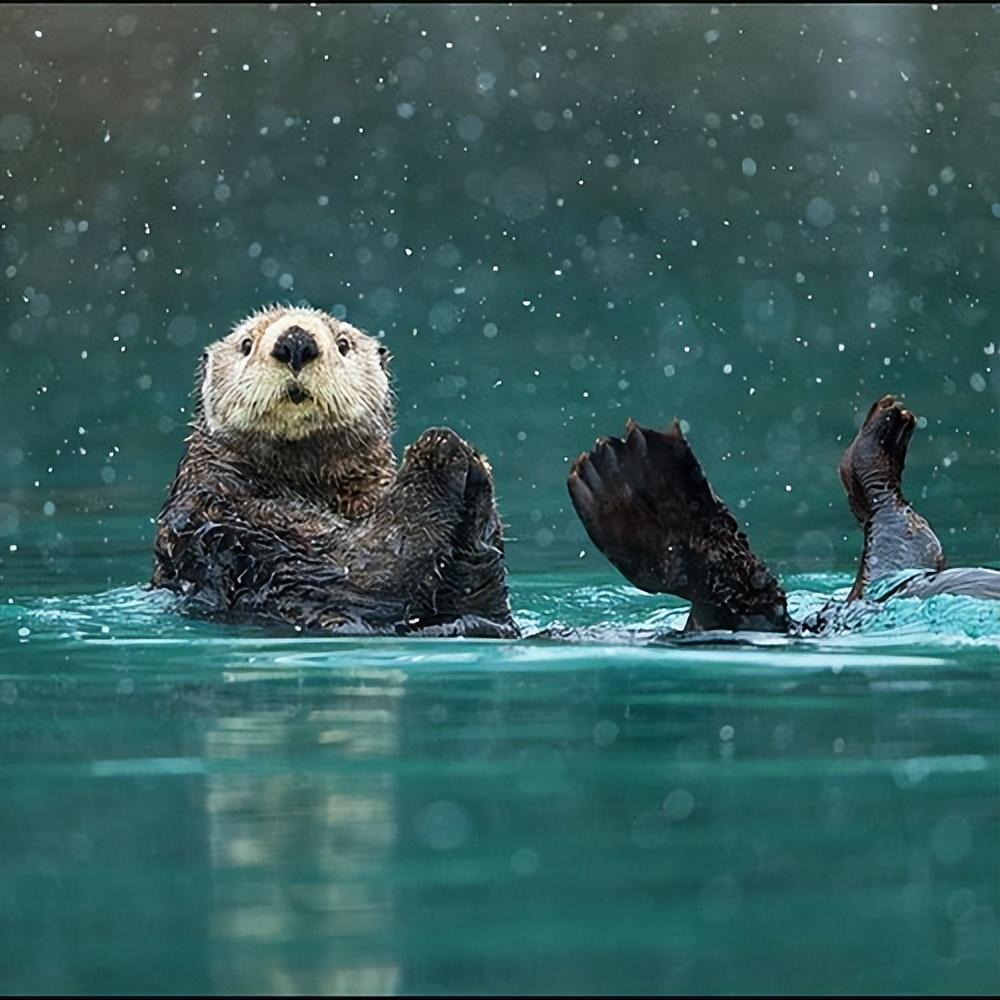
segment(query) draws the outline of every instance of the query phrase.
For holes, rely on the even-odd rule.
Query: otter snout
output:
[[[320,352],[316,341],[312,335],[298,326],[290,326],[278,336],[271,353],[273,357],[280,362],[286,364],[297,374],[304,366],[318,357]]]

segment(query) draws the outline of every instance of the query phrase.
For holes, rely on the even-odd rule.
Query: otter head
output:
[[[202,418],[210,433],[246,433],[279,440],[299,440],[321,432],[357,433],[367,437],[389,437],[392,420],[392,399],[386,367],[389,355],[377,340],[317,309],[272,307],[246,318],[229,335],[207,348],[203,360],[200,395]]]

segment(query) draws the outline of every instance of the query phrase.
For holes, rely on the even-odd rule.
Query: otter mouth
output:
[[[309,393],[303,387],[297,383],[293,382],[286,387],[285,395],[288,400],[295,404],[300,404],[311,398]]]

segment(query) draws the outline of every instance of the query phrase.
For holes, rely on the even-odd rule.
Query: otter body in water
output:
[[[502,531],[495,505],[491,470],[482,456],[450,429],[431,428],[408,447],[398,469],[391,444],[395,416],[385,348],[360,331],[318,310],[274,308],[253,315],[205,352],[199,372],[195,415],[185,451],[156,526],[154,584],[182,595],[186,609],[203,614],[274,620],[302,628],[351,633],[511,636],[518,634],[509,607],[504,565]]]
[[[665,432],[642,428],[629,421],[624,439],[602,438],[573,464],[567,483],[573,504],[593,542],[633,585],[650,593],[668,593],[692,602],[685,633],[713,630],[785,632],[795,634],[827,632],[862,624],[866,616],[857,612],[868,599],[870,583],[913,570],[875,600],[953,594],[1000,600],[1000,570],[968,568],[945,569],[941,544],[925,519],[902,497],[901,482],[906,452],[916,419],[889,395],[875,402],[837,468],[852,512],[865,532],[857,576],[846,603],[831,604],[798,624],[789,617],[784,590],[763,562],[752,552],[747,538],[711,486],[676,422]]]

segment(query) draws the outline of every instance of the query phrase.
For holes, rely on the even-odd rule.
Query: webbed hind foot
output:
[[[712,489],[676,421],[665,433],[644,428],[628,421],[625,439],[600,438],[591,451],[578,457],[569,474],[568,487],[572,502],[592,541],[632,584],[650,593],[671,593],[692,603],[687,629],[750,629],[782,632],[789,626],[783,590],[763,563],[755,556],[733,517]]]
[[[925,519],[915,511],[902,495],[902,476],[909,442],[916,425],[916,417],[891,395],[885,395],[872,405],[862,426],[840,459],[838,471],[852,513],[864,531],[864,545],[856,579],[847,601],[863,598],[867,584],[905,569],[942,569],[944,564],[943,552],[939,541]]]
[[[888,497],[899,494],[908,445],[916,424],[916,417],[891,395],[885,395],[872,405],[862,426],[840,459],[838,473],[846,493],[850,509],[860,525],[864,526],[874,509]]]

